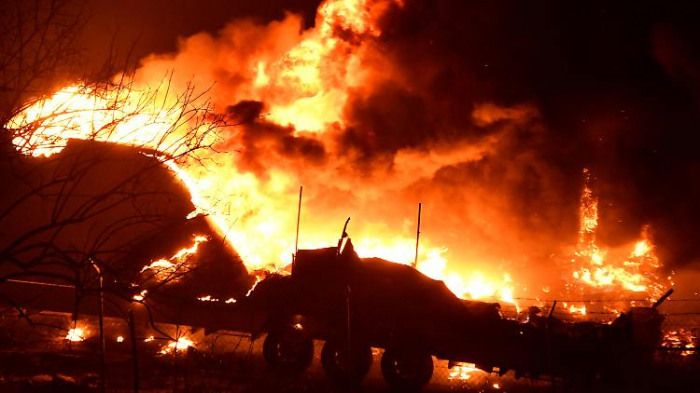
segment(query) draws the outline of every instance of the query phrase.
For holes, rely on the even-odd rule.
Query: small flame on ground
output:
[[[178,352],[183,351],[191,347],[194,348],[194,342],[186,337],[181,337],[176,340],[171,342],[160,351],[161,354],[172,354]]]
[[[118,336],[116,339],[117,342],[120,343],[124,342],[124,337],[122,336]]]
[[[690,350],[680,352],[682,356],[688,356],[693,355],[695,351],[693,350],[696,346],[698,342],[698,338],[691,329],[681,328],[669,332],[664,336],[662,345],[674,348],[685,348]]]
[[[75,327],[70,329],[65,337],[65,340],[68,340],[73,342],[84,341],[85,341],[87,337],[87,333],[84,329],[79,327]]]
[[[458,380],[465,381],[471,379],[475,373],[483,373],[484,371],[479,369],[473,364],[461,364],[459,365],[455,365],[450,371],[448,378],[450,380]]]
[[[137,294],[133,296],[133,300],[139,301],[143,301],[145,298],[148,291],[146,290],[142,290]]]

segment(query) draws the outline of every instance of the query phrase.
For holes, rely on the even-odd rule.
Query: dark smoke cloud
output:
[[[321,0],[267,0],[249,1],[209,0],[201,2],[194,2],[187,0],[154,0],[146,2],[134,0],[116,2],[105,0],[75,0],[84,4],[86,24],[81,43],[85,49],[88,60],[93,66],[100,67],[108,55],[116,56],[116,66],[122,66],[127,57],[132,62],[154,52],[167,52],[175,50],[177,42],[176,37],[188,36],[200,32],[216,32],[233,18],[251,18],[264,22],[282,19],[287,12],[292,12],[302,15],[307,26],[313,24],[316,8]]]
[[[280,159],[289,160],[296,160],[306,164],[321,164],[325,159],[326,154],[324,145],[316,139],[305,136],[294,136],[294,128],[278,126],[265,120],[263,111],[265,108],[263,103],[255,101],[241,101],[235,105],[228,107],[227,112],[233,123],[239,125],[231,131],[236,134],[231,145],[239,153],[236,158],[238,165],[241,170],[253,172],[259,177],[265,178],[267,170],[279,164],[275,161]]]
[[[578,194],[583,186],[582,167],[590,168],[594,176],[593,184],[601,200],[600,240],[612,247],[635,239],[644,224],[650,224],[664,261],[672,267],[686,264],[700,257],[700,246],[695,240],[700,233],[700,161],[698,151],[700,118],[697,104],[700,36],[694,22],[700,14],[698,8],[652,1],[564,3],[549,1],[519,3],[407,0],[404,7],[395,7],[383,17],[377,50],[389,58],[397,78],[353,94],[345,111],[349,124],[340,139],[368,161],[390,155],[403,148],[427,146],[437,140],[469,139],[476,142],[502,130],[502,124],[479,126],[470,113],[477,104],[490,101],[504,107],[529,102],[539,110],[541,124],[536,132],[530,123],[501,141],[497,152],[479,161],[443,168],[436,176],[436,185],[473,183],[509,194],[509,204],[523,213],[518,225],[555,234],[561,230],[561,217],[575,223]]]
[[[380,22],[381,37],[353,37],[351,31],[338,31],[339,38],[355,45],[365,45],[376,55],[365,57],[365,69],[376,69],[372,84],[351,91],[343,115],[345,124],[328,132],[333,140],[265,122],[265,102],[228,102],[233,120],[244,124],[231,130],[230,148],[241,151],[235,159],[241,168],[264,178],[273,167],[296,168],[303,175],[305,165],[320,165],[339,158],[351,162],[343,170],[359,172],[371,180],[393,171],[398,156],[407,150],[428,151],[436,147],[464,144],[486,147],[482,157],[469,156],[438,168],[428,179],[418,178],[397,199],[412,193],[419,199],[432,194],[439,206],[454,206],[454,201],[465,202],[445,220],[445,229],[455,230],[482,206],[467,196],[484,193],[483,200],[511,216],[508,225],[523,243],[570,243],[576,235],[578,197],[583,186],[582,167],[591,168],[592,184],[601,200],[599,241],[613,247],[635,240],[645,223],[650,225],[665,265],[671,268],[688,264],[700,257],[700,245],[695,240],[700,233],[700,176],[699,142],[700,32],[695,26],[700,15],[699,7],[654,1],[522,2],[439,0],[404,0],[404,7],[391,6]],[[141,10],[143,15],[158,15],[151,24],[135,18],[128,23],[141,26],[128,31],[144,31],[144,53],[174,50],[174,37],[219,30],[229,18],[251,17],[263,22],[282,18],[285,10],[303,13],[305,27],[311,26],[317,1],[301,2],[266,1],[228,7],[230,2],[211,2],[200,10],[181,3],[161,7],[159,1]],[[488,236],[498,239],[500,227]],[[221,84],[236,84],[220,77]],[[479,225],[466,226],[476,231]]]

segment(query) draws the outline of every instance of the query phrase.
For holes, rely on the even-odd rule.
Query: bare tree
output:
[[[80,3],[75,0],[4,0],[0,4],[0,123],[5,124],[21,106],[28,97],[46,92],[49,87],[62,77],[72,72],[78,67],[80,50],[77,44],[77,38],[86,19],[83,14]]]
[[[0,281],[38,275],[75,286],[79,293],[87,293],[96,268],[119,288],[129,288],[141,271],[135,272],[126,257],[133,254],[136,245],[174,225],[181,224],[194,209],[188,194],[178,183],[175,173],[165,168],[180,163],[198,164],[198,151],[209,149],[216,140],[216,131],[221,122],[202,95],[195,95],[193,86],[178,94],[173,94],[168,79],[153,89],[136,90],[131,79],[123,78],[115,83],[94,83],[69,89],[69,95],[50,105],[40,99],[10,122],[13,146],[18,151],[4,160],[3,174],[14,187],[1,196],[0,221],[5,224],[0,230],[0,258],[3,274]],[[160,282],[174,281],[189,270],[179,268]],[[84,101],[86,97],[93,101],[86,107],[75,104],[74,100]],[[80,137],[84,142],[66,139],[65,135]]]
[[[224,120],[214,112],[207,98],[208,89],[198,90],[191,84],[177,89],[172,85],[172,75],[165,75],[156,86],[137,86],[131,74],[105,79],[89,75],[53,94],[64,75],[73,74],[80,60],[76,38],[84,18],[80,9],[72,0],[11,0],[0,4],[0,182],[4,185],[0,197],[0,303],[22,321],[60,329],[62,338],[80,315],[104,313],[126,319],[130,308],[140,308],[147,316],[139,316],[157,330],[149,294],[178,286],[183,279],[199,272],[191,254],[178,254],[176,249],[191,246],[197,233],[207,243],[195,258],[228,258],[225,265],[244,293],[249,280],[242,265],[230,262],[235,256],[201,215],[193,217],[195,206],[177,174],[177,167],[202,164],[204,153],[212,150]],[[74,315],[72,325],[36,317],[33,310],[48,309]],[[114,69],[108,58],[103,71]],[[146,266],[159,257],[164,263]],[[160,335],[177,340],[161,330]]]

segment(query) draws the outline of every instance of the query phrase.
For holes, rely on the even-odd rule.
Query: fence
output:
[[[304,374],[295,378],[277,375],[269,371],[262,357],[262,339],[252,340],[248,335],[231,332],[208,334],[202,329],[164,325],[160,329],[181,340],[175,343],[153,331],[141,330],[134,335],[138,348],[139,388],[143,391],[167,390],[172,391],[327,391],[332,390],[320,365],[321,342],[315,342],[314,363]],[[69,314],[44,312],[34,315],[32,326],[18,316],[16,310],[6,310],[0,321],[0,390],[25,389],[29,386],[54,386],[58,384],[96,388],[99,380],[97,326],[97,318],[80,318],[77,327],[83,329],[76,341],[67,340],[68,329],[75,327]],[[653,382],[664,389],[700,387],[700,355],[697,350],[700,333],[700,301],[693,299],[670,299],[659,309],[665,318],[662,325],[663,339],[660,346],[655,349]],[[551,391],[552,387],[549,377],[516,379],[512,371],[501,376],[476,369],[467,364],[459,364],[450,368],[447,361],[435,359],[434,374],[427,391]],[[125,320],[106,318],[105,325],[107,386],[109,391],[133,391],[134,367],[129,327]],[[557,301],[552,315],[565,322],[591,320],[601,323],[609,323],[631,305],[649,305],[641,300],[574,300]],[[547,316],[554,305],[554,300],[518,299],[518,307],[503,304],[502,312],[508,319],[526,318],[528,307],[537,306]],[[363,385],[365,391],[383,391],[387,389],[379,368],[382,349],[373,349],[373,367]]]

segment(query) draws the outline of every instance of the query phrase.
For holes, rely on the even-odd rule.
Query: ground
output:
[[[153,340],[146,331],[137,332],[139,379],[139,392],[321,392],[348,391],[331,386],[319,364],[322,342],[315,342],[315,359],[307,371],[297,376],[278,375],[268,370],[262,356],[263,337],[251,342],[249,335],[232,332],[219,332],[206,335],[202,329],[162,325],[162,330],[171,335],[178,331],[180,335],[196,343],[196,349],[191,348],[175,353],[160,353],[170,342],[156,334]],[[44,325],[58,326],[72,323],[69,314],[39,313],[32,319],[39,324],[32,326],[15,315],[6,314],[2,321],[2,350],[0,354],[0,392],[84,392],[99,391],[99,358],[96,319],[86,319],[78,324],[86,327],[87,340],[74,342],[65,339],[66,331]],[[461,391],[483,392],[628,391],[691,391],[700,387],[700,355],[681,356],[680,351],[659,351],[653,372],[642,377],[638,385],[629,379],[611,386],[594,381],[590,386],[573,386],[562,381],[553,384],[549,381],[526,378],[515,379],[512,371],[501,377],[480,371],[465,371],[458,377],[458,369],[449,369],[446,361],[436,360],[433,378],[423,391],[430,392]],[[134,391],[133,354],[126,324],[123,320],[108,318],[105,322],[107,391],[122,392]],[[359,391],[384,392],[389,390],[382,378],[378,365],[382,350],[374,349],[374,365]],[[120,335],[125,339],[121,342],[116,341]]]

